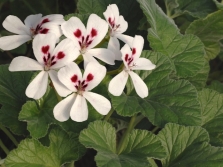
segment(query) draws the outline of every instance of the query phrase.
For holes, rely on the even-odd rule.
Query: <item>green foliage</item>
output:
[[[148,157],[152,157],[158,159],[164,158],[166,154],[160,142],[155,135],[147,131],[143,130],[134,130],[130,133],[126,142],[125,142],[123,151],[119,154],[117,154],[116,145],[116,137],[115,130],[109,123],[101,121],[96,121],[89,124],[88,128],[82,131],[79,138],[80,142],[88,148],[93,148],[98,151],[98,153],[95,158],[98,167],[106,166],[111,167],[115,166],[120,167],[133,167],[138,166],[143,167],[149,165]]]
[[[19,145],[17,149],[13,150],[7,157],[5,162],[8,167],[19,167],[23,166],[42,167],[60,167],[60,166],[73,160],[77,160],[84,154],[85,150],[83,146],[79,143],[77,139],[78,135],[76,134],[71,134],[69,135],[65,132],[58,128],[51,130],[49,137],[50,143],[49,147],[43,146],[38,140],[34,139],[26,139],[22,141]]]
[[[163,160],[162,161],[163,167],[175,167],[180,166],[184,167],[188,166],[195,167],[202,167],[221,166],[223,162],[222,155],[223,157],[223,148],[215,147],[214,147],[209,144],[208,145],[209,140],[209,136],[206,130],[200,127],[193,127],[191,126],[187,127],[169,123],[159,133],[158,136],[161,141],[167,152],[167,158]]]

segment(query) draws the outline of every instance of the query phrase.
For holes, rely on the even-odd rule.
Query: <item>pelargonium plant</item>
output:
[[[223,85],[216,76],[216,70],[221,64],[212,70],[212,62],[222,61],[223,17],[223,5],[217,1],[209,1],[199,0],[195,1],[169,0],[164,0],[164,4],[154,0],[130,0],[126,1],[116,0],[78,0],[76,12],[65,16],[61,14],[49,14],[45,16],[41,14],[34,14],[27,16],[23,23],[17,16],[10,15],[5,18],[2,25],[8,32],[8,36],[0,36],[0,49],[11,57],[9,64],[0,65],[0,133],[0,166],[5,167],[95,167],[187,167],[223,167]],[[12,55],[16,48],[25,46],[28,48],[27,54]]]

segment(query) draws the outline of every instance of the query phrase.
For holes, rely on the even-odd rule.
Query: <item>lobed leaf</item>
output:
[[[160,142],[155,135],[145,130],[133,130],[129,135],[125,143],[123,151],[119,154],[116,153],[116,133],[114,128],[108,123],[104,121],[96,121],[89,124],[88,128],[82,131],[79,137],[80,142],[88,148],[93,148],[98,151],[98,152],[95,158],[98,167],[106,166],[111,167],[117,166],[118,167],[132,167],[137,166],[142,167],[149,166],[149,162],[146,157],[152,157],[157,159],[161,159],[165,157],[165,153],[163,148]]]

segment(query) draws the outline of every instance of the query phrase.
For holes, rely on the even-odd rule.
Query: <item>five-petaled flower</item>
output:
[[[109,92],[115,96],[120,96],[123,91],[128,79],[129,74],[131,78],[137,94],[142,98],[144,98],[148,96],[148,90],[147,86],[143,81],[137,74],[132,71],[135,70],[151,70],[155,68],[156,66],[149,60],[145,58],[139,58],[141,54],[143,48],[144,40],[141,36],[136,35],[133,41],[132,46],[132,51],[130,48],[126,43],[121,50],[122,55],[122,59],[125,66],[122,72],[117,75],[113,78],[109,84]]]
[[[106,19],[109,26],[109,31],[110,39],[108,45],[108,49],[112,50],[115,54],[115,59],[118,60],[122,60],[121,58],[120,45],[118,39],[120,39],[131,47],[132,41],[133,41],[133,37],[122,34],[122,33],[126,31],[128,27],[128,24],[124,19],[122,15],[119,15],[119,10],[116,4],[112,4],[108,6],[106,10],[103,14]]]
[[[86,68],[87,63],[92,62],[90,61],[97,62],[97,60],[93,57],[95,57],[103,61],[108,64],[113,65],[114,65],[115,56],[114,56],[113,52],[108,49],[102,48],[92,48],[94,47],[102,41],[106,34],[108,29],[108,25],[107,25],[106,21],[105,21],[95,14],[91,14],[88,20],[87,27],[86,29],[84,25],[79,18],[75,17],[71,17],[69,20],[62,23],[61,28],[64,35],[68,38],[74,41],[75,46],[79,49],[80,54],[84,55],[83,56],[84,61],[84,65]]]
[[[90,103],[100,114],[105,115],[110,111],[111,107],[109,100],[102,96],[98,94],[89,91],[98,85],[106,75],[106,68],[98,63],[94,62],[90,62],[86,67],[83,77],[79,67],[73,62],[68,65],[62,68],[58,72],[58,77],[61,82],[71,91],[69,92],[75,92],[70,95],[57,104],[53,110],[54,116],[57,120],[62,122],[68,120],[70,116],[71,119],[77,122],[82,122],[88,119],[88,110],[86,98]]]
[[[18,17],[10,15],[3,21],[3,27],[10,32],[14,33],[19,35],[15,35],[5,36],[0,38],[0,49],[5,50],[11,50],[16,48],[26,42],[31,40],[38,34],[42,34],[53,33],[57,37],[57,41],[59,41],[59,39],[62,34],[60,27],[61,23],[64,22],[63,15],[57,14],[48,15],[43,17],[42,18],[42,14],[38,14],[34,15],[31,15],[26,18],[24,22],[25,24],[22,23],[22,22]]]
[[[31,98],[38,99],[42,97],[45,93],[47,88],[48,82],[48,75],[49,75],[53,84],[55,88],[61,96],[67,96],[70,92],[58,79],[56,70],[75,60],[79,54],[72,41],[68,39],[65,39],[59,43],[55,48],[55,45],[57,40],[55,34],[39,34],[34,38],[33,43],[33,48],[34,54],[37,60],[37,61],[27,57],[21,56],[14,58],[11,63],[9,67],[9,71],[41,71],[32,81],[29,85],[26,90],[26,95]]]

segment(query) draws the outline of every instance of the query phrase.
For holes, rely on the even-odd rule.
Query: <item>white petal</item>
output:
[[[54,23],[48,22],[50,23],[46,23],[41,26],[43,30],[44,29],[48,29],[48,32],[46,33],[45,32],[43,33],[40,32],[40,34],[45,34],[51,33],[55,35],[57,40],[55,41],[59,42],[59,38],[60,38],[62,34],[61,27],[58,25]]]
[[[116,4],[112,4],[108,6],[107,7],[107,8],[105,12],[103,13],[108,23],[109,23],[109,18],[113,21],[114,19],[114,24],[115,22],[116,26],[119,18],[119,10]]]
[[[125,66],[128,70],[128,64],[126,60],[126,57],[127,53],[129,57],[130,56],[132,55],[132,52],[129,46],[130,45],[125,44],[122,48],[121,50],[123,63],[124,63]]]
[[[129,74],[131,78],[137,94],[142,98],[144,98],[148,96],[148,90],[147,86],[139,76],[135,73],[131,71],[129,71]]]
[[[53,70],[49,70],[51,71],[48,71],[50,77],[52,82],[53,82],[53,84],[56,90],[60,96],[65,97],[69,94],[73,92],[72,91],[68,89],[65,85],[60,82],[57,75],[57,72]]]
[[[134,66],[130,69],[135,70],[151,70],[155,68],[157,66],[155,65],[149,60],[145,58],[139,58],[135,61],[133,62],[137,65],[135,66]]]
[[[71,119],[77,122],[82,122],[87,120],[88,116],[88,109],[86,101],[84,97],[79,95],[77,95],[76,99],[73,106],[72,106],[70,114]]]
[[[54,50],[52,55],[54,55],[56,60],[56,64],[52,66],[51,65],[51,69],[61,68],[62,67],[68,64],[73,61],[78,57],[80,53],[78,49],[76,48],[75,47],[73,41],[71,39],[65,38],[67,39],[62,40],[56,47]]]
[[[77,90],[75,87],[75,86],[80,79],[81,82],[82,78],[82,75],[80,70],[76,63],[71,62],[71,63],[66,66],[62,68],[58,71],[58,77],[61,82],[69,89],[74,92],[78,91]],[[75,82],[71,80],[73,76],[76,76],[76,82]]]
[[[87,64],[90,62],[95,62],[99,64],[99,63],[92,55],[88,54],[84,53],[86,54],[83,54],[84,64],[84,69],[86,69]]]
[[[34,54],[37,60],[40,64],[44,65],[44,61],[43,58],[45,55],[46,57],[49,52],[51,55],[55,47],[56,41],[56,36],[52,34],[40,34],[36,35],[36,36],[33,41],[33,48]],[[45,47],[47,47],[48,45],[48,50],[47,54],[43,54],[45,53],[41,50]]]
[[[51,22],[54,23],[58,25],[60,25],[64,22],[63,15],[59,14],[50,14],[52,15],[47,15],[43,17],[40,21],[40,24],[42,20],[48,19],[50,23]]]
[[[11,50],[16,48],[28,41],[32,39],[31,36],[27,35],[12,35],[10,36],[5,36],[0,38],[0,48],[3,50]]]
[[[40,99],[45,93],[47,88],[48,82],[48,73],[44,71],[41,71],[31,82],[28,86],[26,90],[26,95],[31,98],[36,99]]]
[[[80,49],[80,45],[79,45],[78,41],[82,39],[83,36],[85,36],[86,30],[84,25],[79,18],[75,17],[71,17],[69,20],[62,23],[61,28],[64,35],[68,38],[74,41],[75,42],[75,46],[79,48],[77,49]],[[75,32],[79,32],[75,37],[75,34],[74,36]]]
[[[95,110],[99,112],[100,114],[105,115],[109,112],[111,108],[111,104],[110,101],[103,96],[92,92],[84,92],[83,95],[90,103],[95,109]]]
[[[30,35],[30,29],[24,25],[22,21],[17,17],[15,16],[10,15],[8,16],[7,16],[5,20],[3,22],[3,27],[7,30],[13,33],[17,34],[26,35]]]
[[[43,70],[43,66],[38,63],[37,61],[27,57],[23,56],[19,56],[19,57],[14,58],[10,64],[9,67],[9,71],[28,71]]]
[[[118,39],[115,37],[110,37],[110,39],[108,45],[108,49],[112,51],[113,52],[115,56],[115,60],[122,60],[121,56],[122,58],[122,55],[120,49],[120,45]]]
[[[109,84],[108,89],[111,94],[115,96],[120,96],[122,93],[127,82],[128,78],[128,73],[124,71],[123,71],[117,75],[111,80]]]
[[[135,48],[136,52],[134,55],[135,60],[139,58],[141,54],[144,44],[144,40],[142,36],[136,35],[135,36],[135,37],[133,41],[132,48],[132,49]]]
[[[115,34],[115,38],[116,37],[122,41],[127,44],[132,48],[133,42],[133,40],[134,38],[130,36],[122,34],[117,34],[119,33]]]
[[[70,116],[70,112],[73,104],[74,104],[76,98],[76,94],[72,94],[70,95],[58,103],[54,108],[53,112],[55,119],[61,122],[67,121],[68,120]]]
[[[24,21],[26,26],[30,28],[36,28],[36,27],[40,21],[42,17],[42,14],[36,14],[34,15],[30,15],[26,17],[25,21]]]
[[[93,38],[93,39],[92,43],[88,46],[88,49],[92,48],[102,41],[102,40],[105,36],[108,31],[108,25],[106,21],[102,19],[98,16],[95,14],[91,14],[89,17],[87,25],[87,32],[86,34],[90,35],[93,29],[96,30],[96,34]]]
[[[88,84],[88,85],[85,90],[90,90],[97,86],[102,80],[105,77],[106,73],[106,68],[98,63],[94,62],[90,62],[86,67],[83,77],[83,79],[87,82],[89,83]],[[87,79],[89,75],[93,76],[92,80],[90,81],[88,82],[88,81],[88,79]]]
[[[93,48],[95,49],[91,49],[87,51],[84,55],[90,55],[95,57],[99,59],[108,64],[113,65],[115,64],[115,56],[113,52],[111,50],[103,48]]]
[[[122,33],[126,31],[128,27],[128,25],[127,20],[126,22],[123,16],[119,16],[118,20],[117,25],[120,25],[118,29],[115,31],[118,33]]]

